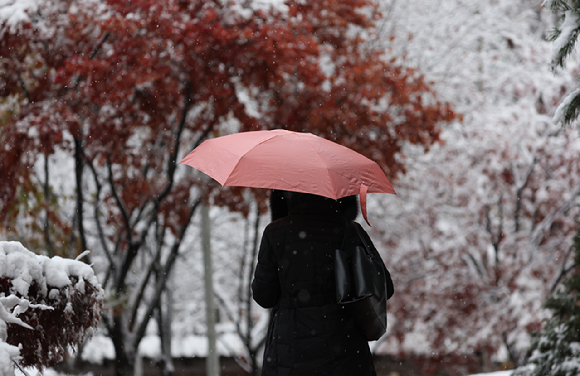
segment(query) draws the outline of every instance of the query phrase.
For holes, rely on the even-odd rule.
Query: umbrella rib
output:
[[[371,165],[369,165],[363,176],[363,181],[362,183],[368,186],[369,186],[369,183],[370,179],[368,178],[373,167],[372,163]]]
[[[257,146],[262,144],[278,136],[276,135],[271,135],[271,137],[269,137],[257,143],[240,155],[240,156],[237,161],[232,168],[226,179],[222,185],[223,187],[228,186],[228,181],[230,180],[231,176],[231,172],[235,170],[240,163],[242,159],[243,158],[254,148]]]
[[[336,195],[337,197],[336,191],[333,184],[332,185],[332,181],[329,169],[327,165],[325,164],[324,163],[325,169],[326,169],[329,182],[331,182],[331,185],[334,196],[333,198],[336,200],[337,199]],[[323,161],[322,157],[321,156],[316,149],[312,146],[308,140],[305,140],[305,141],[312,149],[318,156],[321,161]]]

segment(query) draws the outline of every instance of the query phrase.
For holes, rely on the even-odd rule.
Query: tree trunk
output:
[[[161,376],[172,376],[174,371],[174,367],[172,359],[172,346],[171,342],[172,338],[171,326],[172,316],[172,305],[173,303],[171,293],[171,288],[167,288],[164,294],[166,302],[163,302],[163,297],[158,306],[157,311],[157,322],[161,344]]]
[[[133,359],[128,359],[130,358],[126,355],[122,349],[119,350],[115,345],[116,356],[115,365],[115,376],[134,376],[135,372],[134,363]]]
[[[204,258],[205,299],[206,307],[207,336],[208,342],[208,348],[206,372],[208,376],[219,376],[220,372],[219,359],[219,355],[217,351],[216,341],[217,337],[215,329],[215,309],[213,283],[213,273],[211,249],[211,228],[210,224],[209,211],[208,207],[204,204],[201,208],[201,235]]]
[[[121,323],[122,319],[120,315],[116,315],[114,318],[114,324],[112,328],[112,332],[110,334],[115,350],[115,376],[135,376],[135,358],[133,349],[127,348]]]
[[[252,366],[251,373],[250,371],[250,376],[258,376],[261,372],[261,370],[259,366],[258,368],[257,357],[257,352],[255,351],[250,351],[249,353],[250,359]]]
[[[76,196],[77,223],[80,242],[80,248],[79,254],[83,252],[87,249],[87,243],[84,228],[84,209],[83,186],[82,187],[83,180],[84,158],[82,141],[80,136],[74,137],[75,151],[75,167],[76,189],[77,189]],[[90,263],[88,258],[86,263]]]

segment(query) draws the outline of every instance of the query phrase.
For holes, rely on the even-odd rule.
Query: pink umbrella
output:
[[[223,186],[236,186],[275,189],[314,194],[334,199],[360,194],[362,214],[368,224],[366,208],[366,193],[396,193],[379,164],[348,148],[310,133],[300,133],[284,130],[264,130],[239,133],[206,140],[180,161],[205,173],[217,181]]]

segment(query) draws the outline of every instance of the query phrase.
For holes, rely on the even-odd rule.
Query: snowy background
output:
[[[559,273],[567,264],[566,254],[570,246],[580,184],[580,143],[575,129],[562,129],[552,121],[557,105],[573,87],[578,69],[577,59],[571,59],[563,71],[550,71],[551,43],[545,39],[555,22],[551,14],[541,6],[541,1],[519,0],[476,1],[472,0],[383,0],[384,19],[379,22],[380,34],[373,43],[384,46],[386,57],[417,69],[432,83],[441,99],[450,102],[463,118],[442,129],[441,141],[427,153],[408,145],[406,152],[407,173],[396,180],[397,197],[370,195],[368,206],[371,235],[393,276],[397,292],[389,304],[389,333],[372,347],[377,354],[462,354],[485,350],[496,363],[520,362],[529,345],[529,331],[537,328],[545,313],[540,306],[558,280]],[[247,277],[249,256],[241,251],[251,242],[255,223],[261,231],[268,221],[267,216],[240,216],[219,208],[211,208],[216,293],[220,302],[218,351],[223,355],[244,356],[246,351],[238,334],[239,281]],[[202,255],[199,237],[199,219],[196,215],[169,281],[168,303],[172,308],[173,356],[203,356],[207,355]],[[114,358],[114,348],[102,326],[82,350],[82,358],[95,362]],[[65,197],[74,190],[67,176],[73,162],[58,154],[49,161],[55,190]],[[27,17],[24,9],[36,10],[37,1],[0,0],[0,16],[12,27]],[[140,355],[155,358],[162,356],[156,323],[151,321],[139,349]],[[254,333],[258,337],[265,332],[268,314],[253,304]],[[106,272],[107,259],[95,249],[92,258],[95,274],[102,278]],[[510,372],[496,372],[488,376],[508,376]],[[62,271],[63,260],[58,262],[56,270]],[[61,203],[72,208],[72,200]]]

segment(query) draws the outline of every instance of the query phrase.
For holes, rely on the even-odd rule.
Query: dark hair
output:
[[[270,199],[271,220],[274,221],[288,215],[292,205],[296,206],[302,204],[316,206],[336,205],[336,210],[345,216],[347,220],[354,221],[358,215],[358,200],[356,195],[344,197],[336,201],[331,199],[316,195],[279,190],[271,190]]]
[[[289,211],[288,206],[288,201],[284,194],[286,192],[282,190],[271,190],[270,198],[269,201],[271,213],[271,220],[274,221],[283,217],[287,216]]]
[[[356,220],[358,213],[358,200],[356,194],[351,196],[347,196],[339,199],[338,202],[341,213],[345,216],[347,220],[352,221]]]

